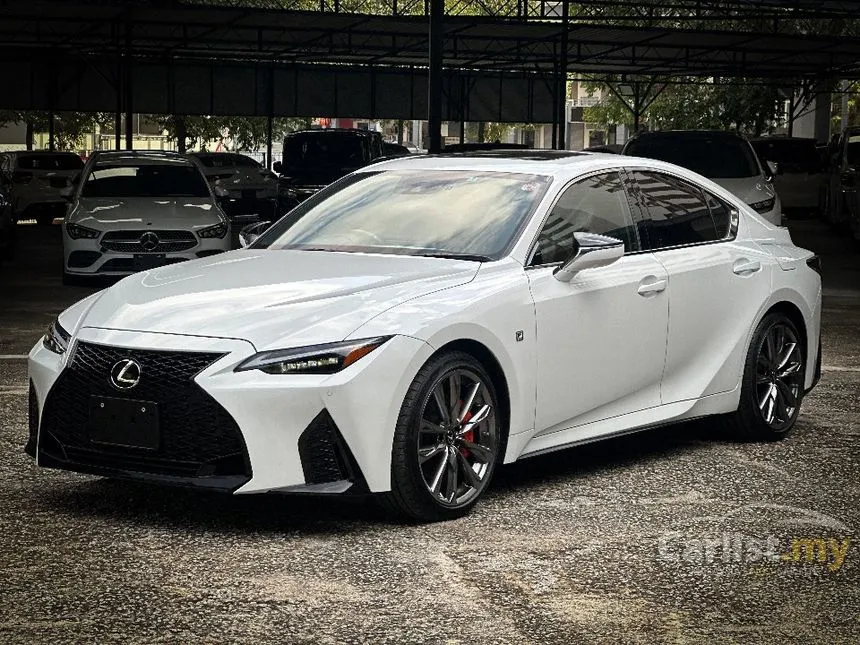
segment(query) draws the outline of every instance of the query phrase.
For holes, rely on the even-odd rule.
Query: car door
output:
[[[622,177],[616,172],[596,174],[576,181],[562,191],[538,234],[526,272],[535,304],[537,349],[536,434],[545,434],[659,405],[668,321],[667,274],[661,264],[641,247]],[[625,242],[625,255],[613,265],[580,271],[570,282],[559,281],[552,274],[571,252],[574,232],[591,232],[615,237]],[[582,435],[567,440],[585,439],[588,429]]]
[[[645,170],[631,170],[630,174],[636,185],[635,193],[645,214],[640,231],[647,249],[653,252],[668,274],[668,295],[670,313],[665,368],[661,389],[663,404],[684,401],[731,390],[738,385],[751,326],[770,291],[772,257],[753,242],[739,241],[737,235],[738,212],[726,202],[679,177],[665,173]]]

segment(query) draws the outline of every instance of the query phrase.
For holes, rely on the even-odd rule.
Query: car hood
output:
[[[775,194],[773,186],[761,177],[748,177],[746,178],[718,178],[712,179],[715,183],[726,189],[747,204],[756,203],[774,197]]]
[[[216,224],[223,219],[220,209],[209,198],[158,198],[132,197],[130,198],[80,198],[70,215],[68,221],[102,231],[123,230],[152,227],[154,229],[184,229],[191,230]]]
[[[133,275],[104,291],[87,312],[80,326],[113,329],[240,339],[250,341],[258,350],[293,347],[343,340],[367,321],[391,307],[413,298],[472,281],[480,266],[478,262],[403,256],[303,251],[237,250],[214,258],[187,262]]]

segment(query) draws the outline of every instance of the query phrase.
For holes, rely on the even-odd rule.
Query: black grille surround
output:
[[[68,365],[49,392],[42,416],[38,449],[40,465],[84,472],[234,491],[250,479],[251,469],[247,451],[240,429],[228,412],[192,380],[195,376],[225,354],[217,353],[140,350],[77,342]],[[93,443],[89,437],[89,398],[94,395],[156,402],[159,407],[161,439],[159,448],[155,451]],[[131,390],[119,391],[109,381],[112,368],[119,360],[131,358],[141,365],[141,382]]]
[[[171,253],[187,251],[197,246],[198,240],[192,232],[180,230],[130,230],[128,231],[112,231],[105,233],[100,243],[102,248],[113,252],[132,253],[138,254],[143,253]],[[154,233],[159,240],[157,245],[153,248],[144,248],[140,238],[147,233]]]

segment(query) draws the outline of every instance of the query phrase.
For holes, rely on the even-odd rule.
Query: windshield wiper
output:
[[[432,251],[428,252],[415,253],[416,256],[427,257],[472,261],[483,262],[488,262],[493,261],[493,258],[485,255],[478,254],[462,253],[438,251],[439,252]]]

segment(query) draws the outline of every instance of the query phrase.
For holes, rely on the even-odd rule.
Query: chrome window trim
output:
[[[567,190],[575,184],[594,176],[616,173],[624,188],[625,195],[629,203],[629,196],[622,172],[625,168],[620,166],[595,170],[578,176],[572,179],[561,188],[542,219],[536,233],[529,246],[524,267],[528,269],[555,266],[560,266],[564,262],[556,262],[537,265],[532,264],[534,254],[540,234],[553,210]],[[633,223],[639,249],[635,251],[625,251],[624,256],[648,252],[642,249],[642,241],[639,235],[636,219],[632,207],[628,204],[632,223]]]

